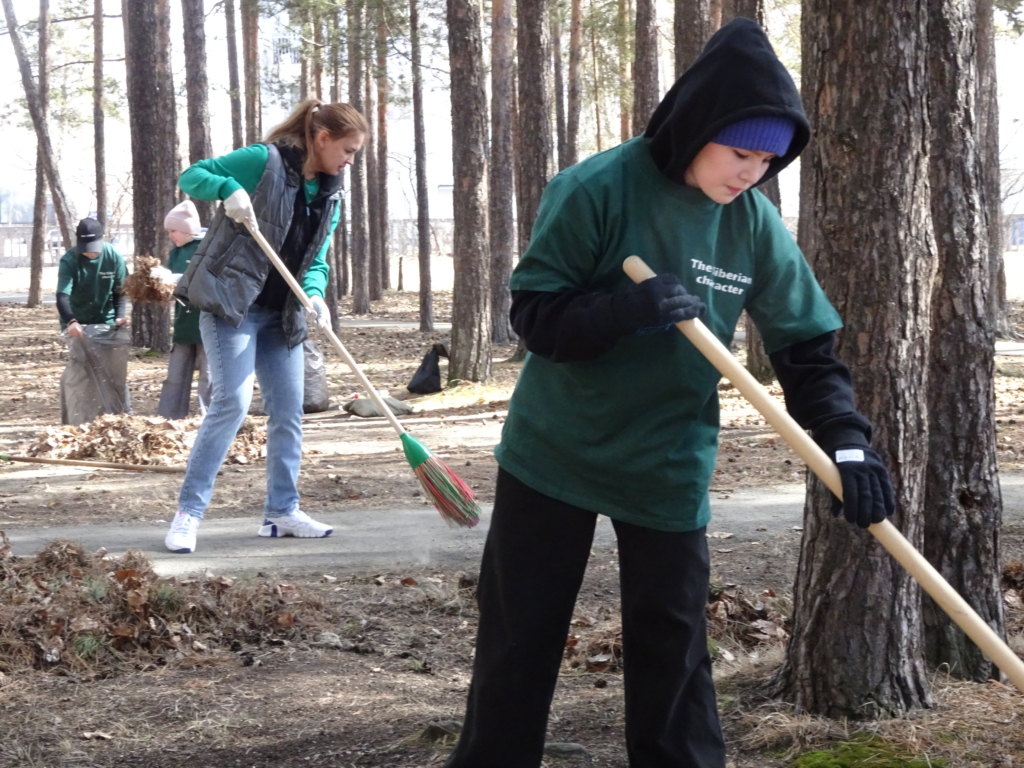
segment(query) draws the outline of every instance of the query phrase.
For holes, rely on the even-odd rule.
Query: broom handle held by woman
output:
[[[724,377],[732,383],[838,498],[842,500],[842,485],[838,469],[828,456],[767,391],[736,359],[699,319],[677,322],[679,329]],[[889,521],[871,524],[868,529],[950,617],[1010,679],[1020,691],[1024,693],[1024,663],[934,568]],[[639,256],[630,256],[624,261],[623,269],[632,280],[638,283],[656,275]]]
[[[362,384],[369,396],[399,435],[407,432],[331,328],[322,328],[337,351],[341,354],[349,368]],[[261,232],[255,222],[246,219],[247,227],[269,260],[282,276],[302,305],[307,311],[315,312],[312,302]]]

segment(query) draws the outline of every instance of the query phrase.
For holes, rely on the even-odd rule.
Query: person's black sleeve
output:
[[[624,334],[620,331],[612,309],[612,295],[574,289],[561,292],[529,291],[513,291],[510,318],[513,329],[523,340],[528,351],[553,362],[568,362],[593,360],[608,352]]]
[[[113,294],[113,303],[115,314],[115,319],[120,319],[124,317],[125,313],[126,298],[124,293],[118,291]]]
[[[871,424],[855,407],[850,370],[834,354],[835,331],[790,346],[771,354],[770,359],[784,393],[787,409],[792,417],[805,429],[810,430],[815,441],[829,454],[839,447],[854,446],[870,446]]]
[[[70,301],[70,295],[66,293],[56,293],[56,306],[61,319],[66,326],[74,318],[72,311]]]

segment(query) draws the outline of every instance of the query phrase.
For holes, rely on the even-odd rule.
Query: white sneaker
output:
[[[181,553],[190,553],[195,550],[198,530],[200,519],[182,510],[178,510],[171,524],[165,539],[165,545],[170,552]]]
[[[321,538],[331,535],[333,527],[317,522],[305,513],[297,509],[287,515],[271,518],[265,518],[264,524],[258,529],[258,535],[266,537],[280,537],[291,536],[303,538]]]

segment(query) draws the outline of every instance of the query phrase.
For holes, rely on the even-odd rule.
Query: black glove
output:
[[[666,329],[679,322],[693,319],[705,315],[707,308],[700,299],[687,293],[675,275],[661,274],[634,285],[612,297],[612,309],[616,324],[623,334],[648,333]]]
[[[836,449],[832,456],[840,472],[844,501],[832,495],[832,514],[836,518],[842,510],[846,520],[866,529],[870,524],[882,522],[895,511],[895,499],[888,472],[879,455],[873,450],[865,446],[847,446]]]

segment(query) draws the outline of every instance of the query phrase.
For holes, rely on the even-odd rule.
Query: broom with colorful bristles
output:
[[[323,332],[361,383],[368,395],[398,434],[406,457],[427,496],[450,526],[473,527],[478,523],[481,510],[471,488],[406,430],[368,379],[335,333],[329,328],[323,328]],[[255,222],[246,221],[249,230],[267,257],[288,284],[306,310],[315,312],[312,302],[262,234]]]

